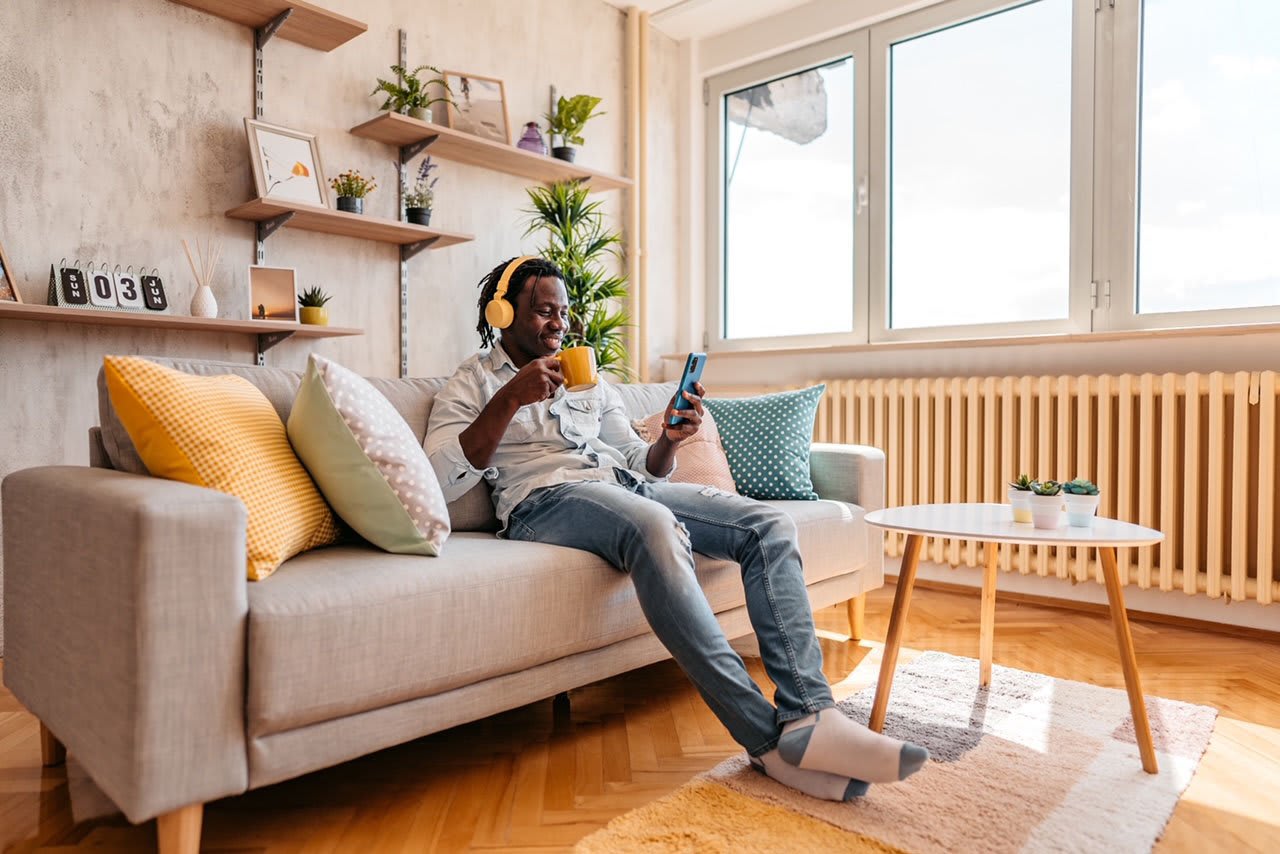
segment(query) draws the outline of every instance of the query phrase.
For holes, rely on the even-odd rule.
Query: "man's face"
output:
[[[507,349],[519,368],[530,360],[555,354],[560,348],[569,323],[568,314],[569,309],[567,293],[562,280],[551,276],[545,276],[529,281],[516,297],[514,322],[503,334],[504,342],[515,345]]]

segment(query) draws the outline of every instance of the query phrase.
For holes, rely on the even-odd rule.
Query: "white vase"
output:
[[[1082,527],[1087,528],[1092,527],[1094,518],[1100,501],[1100,495],[1090,495],[1064,494],[1068,525],[1075,527]]]
[[[211,288],[207,285],[200,285],[196,290],[193,296],[190,307],[190,313],[192,317],[207,318],[216,318],[218,306]]]
[[[1061,494],[1049,496],[1034,494],[1031,497],[1031,504],[1034,527],[1038,529],[1055,529],[1063,527],[1065,523],[1063,510],[1064,500]]]

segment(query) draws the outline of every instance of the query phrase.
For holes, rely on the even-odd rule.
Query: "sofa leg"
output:
[[[157,818],[158,846],[159,854],[198,854],[200,841],[203,809],[203,804],[193,804],[162,815]]]
[[[42,763],[44,767],[52,767],[62,764],[66,758],[66,751],[63,745],[41,721],[40,726],[40,732]]]
[[[864,632],[864,619],[866,594],[863,593],[847,601],[847,607],[851,640],[857,642],[862,640]]]

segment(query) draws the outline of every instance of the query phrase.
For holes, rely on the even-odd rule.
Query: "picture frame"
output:
[[[20,305],[23,301],[14,276],[12,264],[4,250],[3,244],[0,244],[0,302],[14,302]]]
[[[296,272],[295,268],[270,267],[254,265],[248,267],[251,297],[250,319],[298,322],[298,304],[297,299]]]
[[[245,117],[244,121],[248,140],[256,194],[260,198],[294,202],[329,208],[328,191],[324,176],[317,140],[315,135]]]
[[[449,128],[511,146],[510,129],[504,83],[500,79],[454,71],[446,71],[442,73],[449,87],[450,101],[446,104],[445,125]]]

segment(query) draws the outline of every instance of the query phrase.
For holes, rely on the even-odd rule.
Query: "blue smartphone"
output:
[[[674,408],[678,410],[688,410],[694,406],[685,398],[681,392],[687,392],[697,396],[695,385],[700,381],[707,358],[706,353],[690,353],[687,357],[679,383]],[[674,416],[668,420],[668,425],[672,427],[680,426],[686,419]]]

